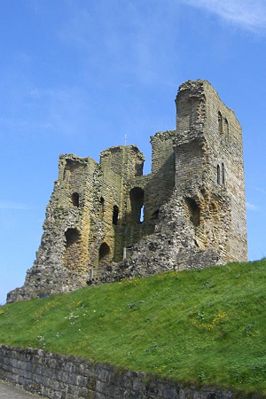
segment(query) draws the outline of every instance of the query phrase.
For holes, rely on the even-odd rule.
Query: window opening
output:
[[[224,163],[222,163],[222,185],[225,185],[225,170]]]
[[[80,255],[81,251],[80,244],[81,240],[80,239],[80,232],[75,228],[69,228],[65,233],[65,251],[64,255],[63,260],[65,267],[66,267],[71,270],[79,270],[81,266],[80,259]]]
[[[219,110],[218,115],[218,130],[220,134],[223,134],[223,120],[221,112]]]
[[[217,165],[217,184],[219,184],[220,186],[221,182],[221,176],[220,165]]]
[[[140,223],[142,223],[144,222],[144,204],[141,208],[140,213],[140,221],[139,219]]]
[[[192,222],[194,226],[199,226],[200,222],[200,208],[199,206],[193,198],[186,198],[186,203],[188,207],[190,215],[190,219]]]
[[[113,214],[112,221],[114,225],[117,225],[118,223],[119,210],[118,206],[115,205],[113,208]]]
[[[74,194],[73,192],[71,199],[72,197],[72,202],[73,206],[78,207],[79,207],[80,203],[79,199],[79,195],[76,191]]]
[[[143,189],[139,187],[134,187],[130,192],[131,211],[132,217],[132,221],[136,223],[142,223],[144,220],[144,191]]]
[[[66,242],[66,246],[67,248],[76,243],[80,239],[80,235],[79,231],[75,228],[69,228],[65,233]]]
[[[108,263],[110,260],[110,248],[106,243],[102,243],[99,249],[99,262],[102,263]]]
[[[105,201],[103,197],[100,198],[100,202],[101,210],[100,208],[101,216],[102,217],[103,217],[105,204]]]

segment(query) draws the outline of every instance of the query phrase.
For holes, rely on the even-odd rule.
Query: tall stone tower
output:
[[[165,163],[159,163],[159,171],[166,167],[170,171],[173,164],[175,180],[173,192],[159,209],[159,214],[154,233],[144,238],[136,244],[132,255],[123,271],[123,275],[130,276],[156,273],[165,270],[178,270],[202,267],[236,261],[247,261],[247,248],[246,217],[242,141],[242,131],[234,112],[224,105],[217,93],[207,81],[198,80],[186,82],[180,86],[176,99],[177,112],[175,138],[172,149],[168,147],[168,151]],[[165,137],[163,132],[160,139]],[[108,275],[104,277],[113,279]]]
[[[24,286],[8,294],[8,302],[18,300],[46,296],[52,293],[72,290],[90,283],[112,281],[126,277],[142,276],[167,270],[179,270],[221,264],[231,261],[247,260],[246,218],[241,127],[233,112],[223,104],[216,92],[207,81],[187,81],[180,86],[176,99],[177,115],[176,130],[156,133],[151,139],[152,149],[152,173],[143,177],[144,156],[134,145],[112,147],[102,152],[99,164],[90,158],[81,158],[69,153],[59,158],[59,176],[48,206],[41,243],[34,265],[27,273]]]
[[[246,224],[245,193],[244,186],[242,140],[242,134],[240,125],[234,113],[222,103],[216,92],[207,81],[189,81],[180,87],[176,100],[177,112],[176,137],[176,192],[184,197],[190,219],[194,227],[194,238],[199,248],[203,249],[214,248],[222,261],[243,260],[247,259]]]

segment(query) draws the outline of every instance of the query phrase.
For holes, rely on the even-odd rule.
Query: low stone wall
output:
[[[65,356],[44,352],[43,350],[10,348],[6,346],[0,346],[0,378],[22,386],[26,390],[53,399],[75,399],[79,398],[94,399],[116,399],[120,398],[135,399],[201,399],[262,398],[262,396],[254,395],[247,396],[215,388],[206,388],[186,387],[177,383],[157,378],[142,372],[134,372],[122,370],[108,365],[95,363],[70,356]]]

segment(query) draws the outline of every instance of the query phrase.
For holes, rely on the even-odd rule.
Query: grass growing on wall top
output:
[[[266,393],[266,319],[265,315],[266,259],[258,262],[243,264],[233,264],[223,267],[210,268],[203,270],[166,273],[143,279],[128,280],[117,283],[81,289],[69,294],[55,295],[49,298],[11,304],[0,308],[0,343],[23,347],[34,347],[65,354],[71,354],[136,370],[147,371],[188,383],[211,384],[239,389],[246,392],[253,391]]]

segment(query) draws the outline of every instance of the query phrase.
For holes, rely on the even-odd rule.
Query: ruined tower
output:
[[[223,104],[216,92],[207,81],[187,81],[180,86],[176,99],[177,114],[176,129],[172,131],[160,132],[151,137],[152,151],[152,173],[143,177],[144,156],[134,145],[113,147],[102,152],[99,164],[90,158],[81,158],[69,153],[59,158],[59,175],[47,209],[43,235],[34,265],[27,273],[24,286],[9,293],[8,301],[46,296],[52,293],[72,290],[89,283],[112,281],[125,277],[140,276],[172,269],[176,270],[220,264],[230,261],[239,261],[247,259],[246,219],[241,127],[233,112]]]
[[[181,86],[176,100],[177,110],[176,167],[176,190],[178,194],[183,196],[195,231],[195,239],[199,248],[205,250],[212,247],[216,249],[222,261],[245,260],[247,256],[245,194],[244,185],[242,139],[241,127],[233,112],[222,103],[215,91],[209,83],[196,81],[186,83]]]

